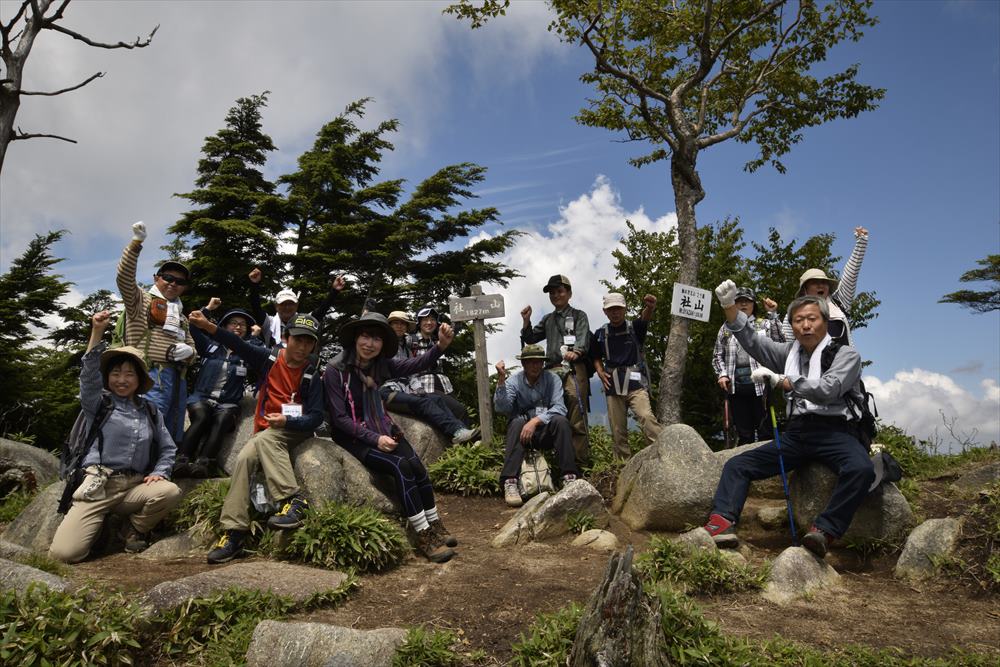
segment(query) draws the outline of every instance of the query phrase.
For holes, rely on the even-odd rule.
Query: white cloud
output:
[[[590,191],[559,208],[559,217],[542,230],[522,229],[525,233],[513,248],[502,257],[502,262],[520,272],[524,277],[513,280],[509,288],[496,290],[504,296],[506,314],[503,331],[489,339],[488,349],[491,365],[503,357],[510,365],[519,349],[520,310],[529,303],[533,308],[532,320],[535,324],[552,307],[542,289],[549,276],[559,273],[568,276],[573,284],[573,297],[570,304],[587,312],[592,330],[605,321],[601,306],[602,297],[606,290],[598,281],[615,279],[614,262],[611,253],[618,245],[626,229],[625,220],[631,221],[638,230],[665,232],[676,225],[676,216],[673,212],[653,219],[640,207],[630,212],[623,206],[619,194],[605,176],[598,176]],[[485,232],[470,241],[487,236]]]
[[[942,419],[942,413],[949,423],[953,420],[956,434],[960,437],[970,436],[976,431],[975,442],[986,445],[991,441],[1000,441],[1000,388],[994,379],[981,380],[982,395],[978,396],[960,386],[948,376],[918,368],[911,370],[897,372],[892,379],[885,381],[873,376],[865,376],[866,387],[875,397],[880,416],[884,421],[893,423],[919,439],[940,438],[945,448],[955,444]]]

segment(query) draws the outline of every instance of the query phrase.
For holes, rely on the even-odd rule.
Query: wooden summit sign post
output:
[[[505,314],[503,296],[498,294],[484,295],[481,286],[477,285],[470,288],[471,297],[449,297],[449,306],[450,316],[453,322],[472,321],[473,323],[478,404],[478,410],[482,441],[487,444],[492,441],[492,419],[493,415],[488,372],[485,331],[485,319],[502,318]]]

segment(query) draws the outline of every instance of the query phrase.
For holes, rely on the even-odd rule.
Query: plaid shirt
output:
[[[408,380],[409,386],[408,393],[420,395],[425,394],[437,393],[450,394],[453,390],[452,384],[447,376],[442,373],[440,362],[436,362],[428,373],[411,375]],[[408,335],[406,340],[409,356],[416,357],[426,353],[430,348],[436,345],[437,341],[431,338],[426,338],[418,333]]]
[[[730,377],[729,394],[735,393],[735,372],[737,356],[741,346],[729,329],[723,324],[719,331],[713,351],[712,365],[714,370],[719,378],[724,377]],[[767,319],[756,320],[753,325],[758,335],[768,337],[777,342],[785,342],[781,329],[781,323],[775,314],[769,313]],[[756,396],[763,396],[766,390],[763,382],[754,382]],[[751,372],[760,367],[759,363],[750,356],[750,364]]]

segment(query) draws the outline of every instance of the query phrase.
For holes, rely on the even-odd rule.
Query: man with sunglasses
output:
[[[194,344],[180,299],[190,281],[190,270],[178,261],[165,261],[153,278],[154,284],[147,293],[136,282],[137,263],[147,232],[144,222],[136,222],[132,227],[133,237],[125,248],[117,269],[117,284],[122,298],[125,311],[123,343],[138,348],[144,355],[154,387],[145,394],[146,398],[156,404],[164,418],[164,422],[175,442],[181,442],[183,434],[184,408],[187,398],[186,371],[197,359]]]

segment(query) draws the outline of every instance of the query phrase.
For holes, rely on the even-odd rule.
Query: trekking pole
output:
[[[728,392],[724,392],[723,414],[724,430],[725,448],[728,449],[732,447],[731,428],[730,402]]]
[[[788,514],[793,545],[798,546],[798,543],[789,490],[782,452],[774,407],[772,403],[770,407],[770,414],[775,444],[778,452],[779,463],[779,467],[786,503],[787,512]]]

